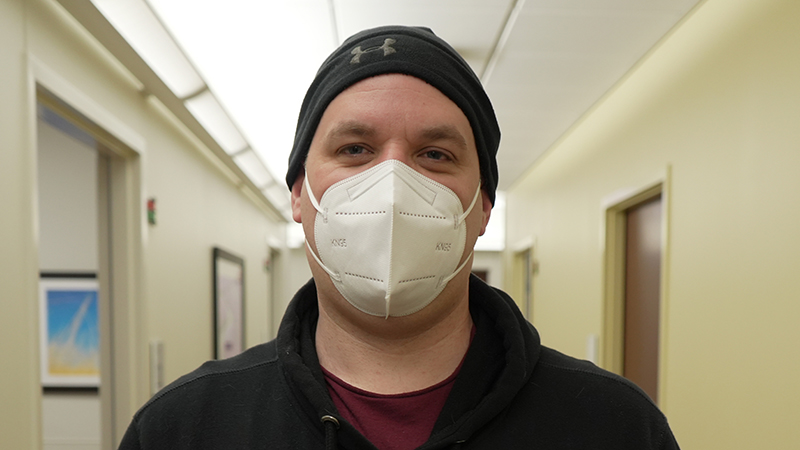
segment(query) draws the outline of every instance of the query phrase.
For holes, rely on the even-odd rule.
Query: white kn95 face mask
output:
[[[421,310],[437,297],[451,279],[464,268],[469,258],[459,265],[466,243],[466,219],[480,195],[480,185],[466,212],[457,195],[447,187],[419,173],[397,160],[388,160],[365,171],[336,183],[326,190],[319,202],[314,198],[307,176],[304,181],[309,198],[317,211],[314,234],[318,255],[306,240],[310,252],[322,268],[327,272],[337,289],[348,302],[361,311],[376,316],[405,316]]]

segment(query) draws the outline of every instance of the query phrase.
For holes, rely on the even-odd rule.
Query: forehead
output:
[[[430,84],[413,76],[400,74],[384,74],[362,80],[347,88],[330,102],[323,114],[317,128],[317,134],[330,132],[330,127],[340,127],[342,123],[357,123],[363,120],[385,121],[389,123],[401,122],[425,127],[444,128],[450,127],[460,129],[464,139],[474,146],[474,137],[469,121],[460,108],[447,96]]]

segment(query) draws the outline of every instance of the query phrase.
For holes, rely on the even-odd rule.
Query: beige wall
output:
[[[311,279],[312,275],[306,255],[306,247],[304,241],[301,241],[302,245],[298,247],[284,248],[279,257],[280,265],[275,268],[275,274],[280,294],[273,303],[272,308],[273,325],[272,332],[272,338],[276,335],[285,311],[297,290]]]
[[[96,142],[85,133],[71,135],[72,129],[59,128],[40,118],[37,122],[37,170],[38,258],[40,271],[61,273],[69,272],[98,273],[98,154]]]
[[[137,152],[132,189],[143,203],[131,205],[134,216],[132,241],[128,244],[137,266],[132,269],[137,316],[131,319],[135,329],[135,372],[132,403],[137,407],[147,399],[147,343],[155,338],[164,342],[166,382],[170,381],[212,357],[212,315],[211,250],[217,245],[246,259],[246,344],[253,345],[268,339],[272,319],[268,296],[270,291],[264,263],[268,255],[267,242],[279,247],[285,242],[284,224],[244,194],[196,142],[159,105],[139,93],[137,82],[52,0],[2,0],[0,4],[0,195],[3,212],[0,216],[0,344],[4,360],[0,372],[0,448],[41,449],[41,388],[39,382],[37,293],[38,273],[36,187],[35,81],[56,80],[56,94],[77,100],[72,106],[84,112],[84,108]],[[157,226],[138,225],[144,217],[144,198],[157,198],[158,222]]]
[[[33,204],[34,186],[32,175],[35,161],[35,153],[30,146],[32,131],[29,127],[33,116],[28,104],[26,69],[24,65],[25,33],[22,0],[0,1],[0,89],[0,201],[4,212],[0,216],[0,304],[0,349],[4,359],[0,375],[0,443],[5,448],[37,448],[40,431],[39,386],[30,381],[38,378],[37,345],[37,317],[36,302],[38,272],[33,224],[34,214]]]
[[[604,208],[615,198],[660,180],[667,180],[668,243],[662,391],[663,407],[683,448],[709,449],[794,448],[800,441],[800,352],[796,349],[800,338],[800,278],[795,273],[800,265],[800,30],[800,3],[795,0],[707,0],[623,82],[508,192],[508,243],[535,238],[539,270],[534,283],[534,318],[546,344],[584,358],[587,335],[602,334]]]
[[[97,144],[88,134],[54,119],[50,113],[42,111],[37,122],[37,171],[38,255],[39,267],[42,272],[61,273],[98,273],[99,242],[98,231],[98,157]],[[47,391],[42,394],[42,437],[44,450],[101,450],[101,406],[98,392],[57,392]]]
[[[487,283],[502,290],[504,286],[504,278],[503,255],[501,251],[475,251],[472,267],[472,270],[485,270],[488,272]]]

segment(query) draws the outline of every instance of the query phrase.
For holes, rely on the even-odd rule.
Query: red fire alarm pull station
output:
[[[148,222],[151,226],[156,224],[156,198],[149,198],[147,201],[147,214]]]

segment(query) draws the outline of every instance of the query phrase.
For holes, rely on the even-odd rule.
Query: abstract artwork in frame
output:
[[[244,263],[243,259],[219,248],[213,248],[214,327],[215,343],[214,355],[216,359],[225,359],[241,353],[244,349]]]
[[[43,275],[40,279],[40,322],[41,380],[44,388],[98,388],[100,383],[100,346],[98,300],[98,283],[95,277],[67,277],[61,276],[49,277]]]

